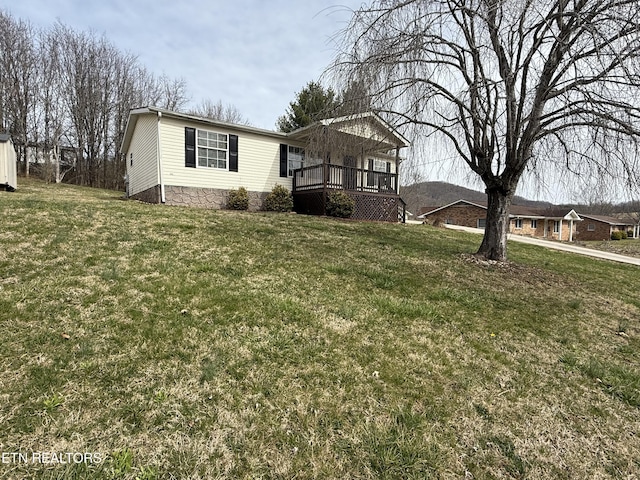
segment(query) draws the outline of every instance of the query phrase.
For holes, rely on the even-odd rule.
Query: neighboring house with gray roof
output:
[[[582,221],[581,217],[572,209],[554,207],[541,209],[516,205],[511,205],[509,231],[511,233],[565,241],[576,241],[577,223]],[[487,204],[469,201],[463,199],[440,207],[433,207],[429,210],[423,211],[417,218],[434,225],[451,224],[477,228],[485,228]]]
[[[619,218],[608,216],[585,214],[579,214],[584,221],[579,230],[578,239],[582,241],[605,240],[611,239],[613,232],[618,231],[626,232],[632,238],[638,238],[640,233],[640,226],[637,220],[629,218]]]

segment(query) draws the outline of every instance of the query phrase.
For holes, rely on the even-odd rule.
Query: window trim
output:
[[[531,219],[531,226],[530,224],[531,229],[537,230],[537,219]]]
[[[558,220],[554,220],[553,231],[553,233],[560,233],[560,229],[561,221]]]
[[[514,222],[514,228],[520,230],[523,228],[523,219],[519,218],[516,218]]]
[[[196,129],[195,141],[196,155],[196,168],[211,169],[222,171],[229,171],[230,159],[230,143],[229,139],[230,135],[227,133],[221,133],[216,131],[203,129]],[[225,167],[214,166],[210,166],[208,158],[207,159],[207,165],[200,165],[200,148],[210,150],[221,151],[225,151]],[[210,141],[208,134],[214,134],[218,136],[223,136],[227,139],[223,142],[226,144],[226,149],[215,147],[210,147],[208,144],[204,146],[200,144],[200,132],[207,134],[207,142]],[[220,143],[220,139],[216,138],[216,143]],[[216,163],[220,162],[220,158],[216,158]]]
[[[595,223],[589,223],[587,226],[587,231],[590,232],[594,232],[596,230],[596,226]]]

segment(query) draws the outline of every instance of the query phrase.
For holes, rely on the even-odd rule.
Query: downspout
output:
[[[158,176],[160,187],[161,199],[161,203],[166,203],[165,188],[163,180],[162,161],[162,154],[160,136],[160,124],[162,116],[162,112],[158,112],[157,119],[157,146],[158,168]]]

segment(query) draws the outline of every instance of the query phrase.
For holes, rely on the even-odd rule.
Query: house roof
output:
[[[389,148],[396,147],[405,147],[410,145],[409,140],[399,133],[393,127],[374,112],[365,112],[359,114],[323,119],[308,126],[295,130],[289,134],[293,137],[306,137],[312,130],[318,126],[325,126],[346,133],[352,133],[341,129],[344,125],[364,124],[368,124],[379,131],[383,132],[380,143],[386,143]]]
[[[131,110],[128,119],[123,140],[120,151],[125,153],[129,146],[138,119],[141,115],[148,114],[152,114],[211,126],[228,129],[241,132],[251,133],[283,139],[287,139],[287,134],[245,125],[240,125],[201,117],[173,111],[151,106]]]
[[[572,209],[568,210],[563,208],[553,207],[543,209],[539,209],[531,207],[518,205],[512,205],[510,211],[510,218],[552,219],[560,219],[580,221],[580,216]],[[430,211],[426,211],[417,217],[424,218],[439,211],[457,204],[466,204],[487,210],[487,202],[473,202],[461,199],[444,206],[436,207]]]
[[[581,217],[592,220],[604,223],[611,225],[619,226],[623,226],[636,225],[638,222],[630,218],[619,218],[608,216],[597,215],[587,214],[580,214]]]
[[[365,113],[357,115],[333,118],[322,120],[311,125],[288,133],[278,132],[245,125],[241,125],[210,119],[151,106],[150,106],[130,110],[124,137],[120,150],[125,153],[129,146],[138,119],[141,115],[150,114],[192,122],[210,126],[266,136],[283,140],[289,139],[301,141],[307,137],[312,129],[318,126],[327,126],[333,129],[338,129],[346,124],[364,121],[383,131],[385,139],[382,143],[402,147],[407,146],[409,142],[376,114],[372,113]]]

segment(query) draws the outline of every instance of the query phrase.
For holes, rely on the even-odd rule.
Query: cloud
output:
[[[16,17],[26,20],[39,27],[48,28],[58,20],[78,31],[93,31],[99,35],[103,34],[117,47],[138,56],[141,63],[152,72],[186,80],[194,104],[206,99],[232,104],[257,127],[273,129],[278,116],[282,115],[295,94],[310,81],[317,79],[332,60],[334,52],[329,40],[350,18],[349,8],[359,8],[361,1],[350,0],[339,5],[323,1],[277,0],[273,1],[237,0],[233,2],[202,0],[179,2],[164,0],[109,1],[89,0],[65,0],[54,2],[47,0],[26,0],[1,7]]]

